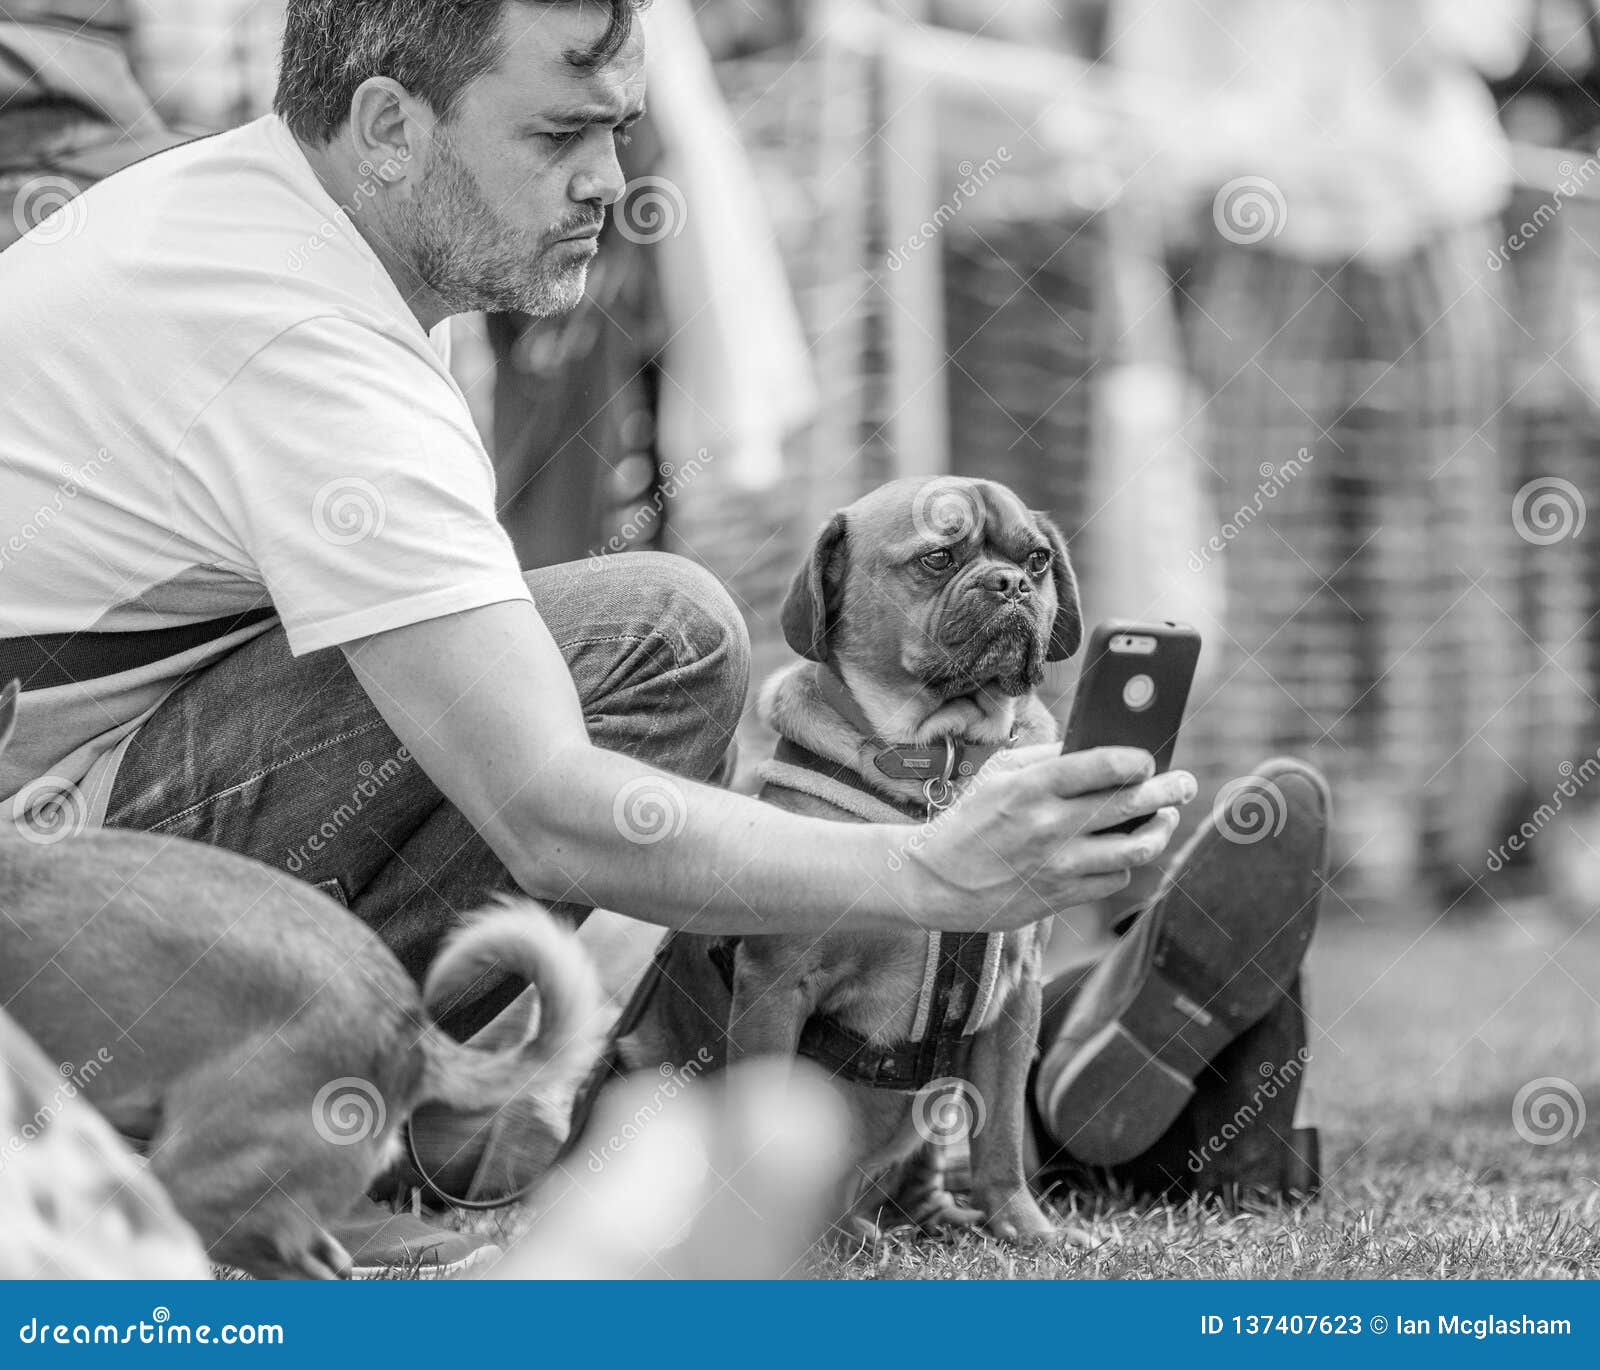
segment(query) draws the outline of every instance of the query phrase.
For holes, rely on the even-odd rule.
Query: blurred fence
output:
[[[1511,278],[1512,317],[1507,327],[1512,371],[1505,454],[1517,533],[1516,613],[1527,644],[1528,704],[1524,753],[1536,768],[1535,797],[1543,799],[1559,769],[1600,742],[1600,525],[1591,522],[1600,512],[1600,268],[1600,182],[1575,181],[1575,157],[1556,151],[1521,147],[1518,151],[1519,185],[1504,217],[1504,270]],[[1600,171],[1593,158],[1585,166]]]

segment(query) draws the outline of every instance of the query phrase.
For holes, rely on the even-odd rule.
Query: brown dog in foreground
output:
[[[1056,724],[1034,694],[1047,662],[1071,656],[1083,636],[1076,585],[1062,532],[994,481],[942,478],[891,483],[835,515],[821,532],[782,610],[786,640],[806,661],[776,675],[761,692],[761,714],[783,741],[764,771],[762,798],[796,811],[841,821],[924,823],[975,779],[985,759],[1008,746],[1057,740]],[[858,1082],[863,1059],[886,1063],[890,1086],[849,1083],[855,1158],[866,1180],[843,1227],[875,1239],[885,1208],[914,1216],[905,1194],[940,1197],[927,1168],[906,1165],[944,1135],[952,1114],[970,1130],[973,1213],[942,1207],[941,1217],[981,1218],[990,1233],[1017,1242],[1045,1239],[1055,1231],[1025,1184],[1023,1153],[1026,1078],[1037,1047],[1041,961],[1048,923],[1018,932],[966,940],[983,954],[939,984],[940,941],[926,934],[839,932],[819,938],[673,936],[623,1025],[617,1055],[625,1068],[690,1060],[699,1048],[721,1060],[720,1023],[726,1023],[726,1058],[807,1053]],[[904,1066],[942,1030],[960,1049],[934,1054],[942,1096],[905,1084]]]
[[[117,831],[89,832],[52,846],[31,842],[0,827],[0,1002],[54,1062],[77,1073],[84,1094],[119,1132],[147,1150],[151,1169],[215,1259],[261,1277],[337,1278],[349,1274],[352,1261],[323,1223],[337,1220],[397,1158],[405,1119],[424,1101],[468,1111],[495,1107],[524,1092],[565,1092],[590,1069],[599,1048],[594,1018],[601,999],[593,966],[574,938],[535,904],[510,902],[471,920],[446,943],[421,992],[376,935],[337,903],[281,871],[227,852],[181,840]],[[499,965],[532,982],[539,992],[539,1028],[535,1038],[501,1053],[474,1051],[439,1030],[429,1013]],[[17,688],[0,690],[0,751],[15,726]]]

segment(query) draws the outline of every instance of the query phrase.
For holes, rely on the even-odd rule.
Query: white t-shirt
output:
[[[455,612],[529,596],[512,546],[497,521],[493,470],[439,340],[425,334],[371,249],[321,185],[283,122],[271,115],[242,128],[161,154],[109,178],[0,255],[0,637],[161,629],[225,618],[271,603],[297,655]],[[17,738],[0,763],[0,799],[74,784],[97,821],[118,748],[181,679],[269,627],[266,623],[157,664],[92,682],[24,693]]]

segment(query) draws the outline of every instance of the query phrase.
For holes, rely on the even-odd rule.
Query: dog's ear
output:
[[[1054,521],[1042,514],[1035,514],[1036,520],[1052,546],[1052,573],[1058,604],[1050,635],[1046,659],[1050,661],[1061,661],[1071,657],[1080,647],[1082,640],[1082,620],[1078,589],[1065,537]]]
[[[781,625],[788,645],[802,657],[819,663],[828,660],[831,619],[838,606],[829,602],[842,583],[846,540],[846,522],[844,513],[835,513],[819,532],[807,560],[796,576],[781,610]]]
[[[20,681],[13,680],[0,690],[0,755],[3,755],[14,733],[18,698],[20,693]]]

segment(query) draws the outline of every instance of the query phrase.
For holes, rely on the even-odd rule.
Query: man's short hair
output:
[[[311,145],[326,145],[347,122],[353,96],[362,83],[374,77],[390,77],[429,105],[442,120],[449,117],[463,91],[476,79],[494,69],[503,56],[502,18],[511,5],[607,4],[611,12],[608,28],[591,49],[568,53],[568,60],[582,69],[603,66],[628,42],[636,14],[649,0],[288,0],[280,75],[274,107],[298,138]]]

